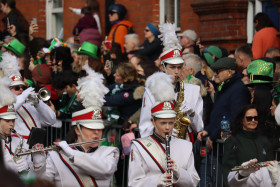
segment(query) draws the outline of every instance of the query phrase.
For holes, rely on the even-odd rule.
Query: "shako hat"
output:
[[[85,109],[75,112],[72,115],[72,125],[81,125],[87,128],[94,129],[103,129],[104,127],[102,119],[102,115],[101,108],[102,107],[104,102],[105,102],[104,97],[109,91],[108,89],[103,83],[104,78],[102,74],[98,73],[93,70],[86,64],[84,68],[88,75],[87,76],[82,78],[78,81],[78,85],[77,88],[79,91],[79,97],[83,100],[82,103],[85,108]]]
[[[172,76],[162,72],[157,72],[148,77],[147,82],[146,80],[145,86],[151,93],[154,97],[155,101],[153,106],[152,107],[151,111],[152,117],[161,118],[171,118],[176,117],[176,114],[174,105],[175,94],[174,87],[172,83]]]
[[[0,77],[0,91],[1,89],[0,96],[0,118],[3,119],[15,119],[17,118],[13,104],[16,102],[16,98],[15,94],[12,93],[9,88],[11,81],[12,80],[7,77]]]
[[[161,63],[162,64],[166,63],[171,64],[183,64],[184,62],[183,58],[182,57],[182,51],[181,53],[182,46],[181,46],[176,34],[175,29],[175,24],[168,23],[164,23],[158,26],[161,33],[158,37],[160,38],[163,43],[164,48],[164,52],[160,55]]]

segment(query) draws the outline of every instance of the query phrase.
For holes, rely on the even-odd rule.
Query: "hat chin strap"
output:
[[[77,127],[80,133],[82,141],[85,142],[84,136],[83,135],[81,131],[80,124],[78,124]]]

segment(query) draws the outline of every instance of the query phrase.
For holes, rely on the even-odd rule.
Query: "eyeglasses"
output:
[[[149,29],[145,29],[145,32],[149,32],[150,30]]]
[[[16,91],[20,91],[20,89],[25,90],[26,88],[26,86],[15,86],[10,88],[14,89]]]
[[[248,122],[253,120],[254,118],[254,121],[258,121],[259,117],[257,116],[247,116],[245,117]]]

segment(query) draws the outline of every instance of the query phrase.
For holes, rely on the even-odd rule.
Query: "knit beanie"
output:
[[[38,82],[43,83],[45,84],[50,83],[51,77],[51,70],[47,64],[39,64],[33,69],[32,74],[33,79],[37,81]]]
[[[147,23],[147,27],[148,27],[155,37],[156,37],[161,33],[159,31],[153,24]]]

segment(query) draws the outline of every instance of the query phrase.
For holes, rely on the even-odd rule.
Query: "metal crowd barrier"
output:
[[[222,163],[223,147],[224,141],[219,139],[213,145],[214,149],[211,151],[207,150],[205,142],[195,141],[193,148],[195,159],[195,166],[198,173],[200,177],[200,182],[198,187],[223,187]],[[124,133],[122,129],[122,125],[114,124],[104,121],[105,128],[103,133],[103,137],[107,138],[107,141],[102,143],[104,145],[114,146],[121,149],[121,137]],[[48,145],[52,145],[53,140],[54,141],[62,140],[66,137],[71,125],[71,120],[62,121],[62,125],[60,128],[50,127],[47,128],[47,139]],[[122,168],[121,183],[116,180],[120,178],[115,177],[112,181],[111,187],[119,186],[126,187],[127,185],[128,162],[129,156],[125,156],[122,162]],[[278,155],[280,151],[280,147],[275,153],[276,160],[278,160]],[[136,138],[139,137],[139,132],[136,131]]]

